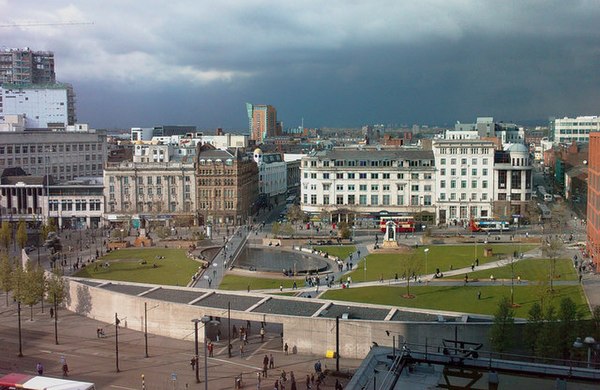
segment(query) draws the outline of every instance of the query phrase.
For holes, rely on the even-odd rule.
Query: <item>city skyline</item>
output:
[[[151,126],[160,123],[197,125],[204,128],[247,129],[246,101],[274,105],[285,127],[299,126],[303,118],[306,127],[355,127],[370,123],[413,123],[452,126],[455,121],[469,122],[478,116],[490,116],[506,121],[542,120],[550,116],[598,115],[600,93],[595,87],[600,80],[596,70],[600,62],[597,46],[599,31],[595,26],[600,10],[596,2],[576,2],[566,6],[557,1],[504,4],[490,1],[456,2],[429,1],[425,3],[376,1],[367,3],[254,1],[211,3],[179,2],[173,6],[160,1],[104,6],[87,0],[72,4],[64,0],[27,6],[12,0],[0,0],[3,48],[24,47],[55,52],[57,80],[74,84],[78,120],[97,128]],[[60,24],[71,22],[93,22],[81,25]]]

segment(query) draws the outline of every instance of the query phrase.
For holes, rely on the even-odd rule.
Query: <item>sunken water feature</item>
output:
[[[304,274],[322,272],[329,270],[330,266],[328,262],[324,259],[315,255],[308,255],[301,252],[293,251],[286,251],[276,248],[254,248],[246,246],[242,251],[236,261],[235,266],[241,268],[255,271],[287,273],[288,274]]]

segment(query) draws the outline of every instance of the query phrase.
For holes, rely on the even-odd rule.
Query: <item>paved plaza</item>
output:
[[[148,347],[149,357],[145,358],[144,333],[127,328],[127,319],[123,317],[119,333],[119,373],[116,372],[115,345],[115,326],[99,322],[63,310],[59,311],[59,345],[55,345],[54,334],[54,322],[46,306],[43,314],[40,306],[34,307],[34,321],[29,321],[30,311],[28,307],[22,307],[22,323],[23,357],[18,357],[18,336],[16,306],[11,300],[8,308],[2,296],[0,312],[0,343],[2,350],[0,357],[0,374],[15,372],[34,374],[37,362],[41,362],[45,368],[45,375],[61,377],[60,359],[64,356],[69,366],[71,379],[94,382],[98,389],[142,389],[142,375],[144,375],[146,389],[204,389],[204,375],[203,344],[200,344],[200,383],[196,383],[195,372],[189,363],[194,353],[194,326],[190,322],[190,332],[184,341],[148,334]],[[263,343],[256,328],[251,334],[244,351],[244,356],[240,357],[240,339],[233,340],[233,357],[228,357],[226,340],[215,343],[214,357],[208,359],[209,389],[235,389],[235,377],[242,375],[244,388],[257,388],[257,372],[261,370],[264,356],[272,354],[274,358],[275,368],[268,371],[268,378],[262,380],[262,389],[272,389],[275,380],[279,378],[282,370],[286,371],[288,379],[286,388],[290,388],[290,371],[294,371],[298,389],[306,389],[306,375],[314,371],[314,363],[320,358],[325,369],[335,369],[335,360],[316,356],[284,354],[280,335],[273,332],[267,333]],[[340,358],[340,368],[342,372],[353,371],[361,361]],[[336,379],[328,375],[321,389],[333,389]],[[97,338],[97,328],[104,328],[105,337]],[[349,380],[340,378],[341,383],[346,384]]]

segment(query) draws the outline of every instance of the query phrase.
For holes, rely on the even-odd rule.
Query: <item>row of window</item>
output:
[[[379,167],[418,167],[423,166],[421,167],[433,166],[433,160],[322,160],[322,164],[318,164],[318,160],[303,160],[302,167],[315,167],[319,166],[328,167],[332,166],[337,167]]]
[[[385,192],[390,191],[390,184],[377,185],[379,184],[371,184],[370,186],[366,184],[359,184],[357,189],[361,192],[366,192],[370,187],[370,191],[379,191],[380,189]],[[356,191],[356,184],[335,184],[335,191],[345,191],[351,192]],[[425,192],[432,192],[432,185],[430,184],[421,185],[417,184],[413,184],[410,191],[417,192],[421,189]],[[322,184],[323,191],[327,192],[331,190],[332,185],[328,183]],[[395,184],[395,189],[399,191],[404,191],[405,185],[401,184]],[[317,191],[317,184],[311,184],[309,188],[313,191]],[[304,183],[304,188],[308,190],[308,183]]]
[[[576,134],[588,134],[590,133],[590,129],[561,129],[559,132],[559,134],[565,135]]]
[[[468,158],[450,158],[449,160],[449,164],[452,165],[456,165],[459,160],[461,165],[467,165],[468,163]],[[482,158],[481,161],[482,161],[482,165],[488,165],[490,159],[486,158]],[[440,165],[446,165],[448,160],[446,159],[448,158],[440,158]],[[478,158],[472,158],[471,161],[471,165],[478,165]],[[450,153],[453,154],[457,154],[455,153]]]
[[[335,179],[345,179],[352,180],[357,178],[360,179],[380,179],[391,179],[392,176],[398,179],[404,179],[406,174],[402,173],[393,174],[389,173],[370,173],[370,174],[363,172],[358,173],[358,175],[354,172],[339,172],[334,174],[329,172],[323,172],[321,178],[325,180],[333,179],[335,175]],[[432,173],[427,172],[422,174],[418,173],[411,173],[409,177],[413,180],[426,179],[424,180],[432,179],[433,176]],[[307,179],[310,177],[312,179],[317,179],[317,172],[304,172],[304,178]],[[408,177],[407,173],[406,177]]]
[[[5,154],[11,154],[43,153],[53,152],[54,153],[58,152],[93,151],[102,151],[102,143],[86,143],[84,144],[54,144],[18,145],[4,145],[0,146],[0,155]]]
[[[461,168],[460,171],[460,176],[466,176],[468,171],[468,168]],[[450,175],[452,176],[456,176],[458,171],[457,168],[450,168]],[[478,174],[478,169],[476,168],[471,168],[471,175],[473,176],[477,176]],[[441,176],[445,176],[447,172],[447,168],[441,168],[440,170],[440,174]],[[488,175],[488,169],[486,168],[482,168],[481,172],[483,177]]]
[[[137,185],[144,185],[144,181],[146,185],[154,185],[154,183],[159,186],[162,185],[163,177],[167,185],[175,184],[176,176],[137,176]],[[130,182],[130,177],[128,176],[122,176],[122,181],[124,186],[128,186]],[[114,183],[116,179],[112,174],[109,178],[109,183]],[[184,179],[185,182],[191,182],[191,176],[185,176]],[[131,176],[131,181],[134,182],[135,180],[135,176]]]
[[[348,195],[336,195],[334,199],[327,195],[323,195],[319,200],[316,194],[312,194],[310,197],[310,204],[315,205],[319,204],[326,205],[332,204],[341,205],[352,205],[356,204],[365,206],[369,205],[373,206],[380,205],[406,205],[404,195],[397,195],[395,198],[396,203],[391,202],[395,199],[389,195],[378,196],[380,195],[372,195],[369,197],[366,195],[359,195],[358,197],[352,194]],[[417,195],[413,195],[409,198],[411,206],[430,206],[432,203],[432,199],[431,195],[427,195],[421,196]],[[308,194],[303,194],[303,203],[307,205],[309,199]],[[321,203],[317,203],[320,199]],[[335,204],[330,202],[335,201]]]
[[[478,154],[489,154],[491,149],[484,147],[480,148],[476,147],[468,148],[470,147],[459,147],[461,148],[453,147],[443,147],[439,149],[439,154],[449,154],[454,155],[459,154],[463,155],[472,154],[480,155]]]
[[[79,200],[49,200],[49,207],[50,211],[101,211],[101,205],[102,201],[100,199],[96,199],[90,200],[83,199]]]
[[[457,188],[458,180],[450,180],[449,182],[451,190]],[[467,186],[468,182],[467,180],[460,180],[460,188],[463,189],[469,188]],[[479,180],[471,180],[471,186],[470,188],[474,189],[478,188],[478,184]],[[481,183],[481,188],[483,189],[487,189],[488,187],[488,181],[486,180],[482,180]],[[442,189],[446,188],[447,184],[446,180],[441,180],[440,183],[440,188]]]

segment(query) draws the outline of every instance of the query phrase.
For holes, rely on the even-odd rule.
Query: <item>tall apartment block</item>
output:
[[[253,140],[258,144],[263,142],[265,138],[271,137],[279,135],[277,120],[277,112],[274,106],[268,105],[254,105],[250,103],[246,103],[247,112],[249,121],[250,137]]]
[[[589,150],[588,173],[587,219],[587,249],[589,254],[593,261],[597,272],[600,261],[600,169],[600,133],[597,132],[589,134]]]
[[[5,49],[0,52],[0,84],[8,83],[15,84],[52,84],[56,82],[54,67],[54,53],[47,51],[33,51],[27,47],[23,49]]]

